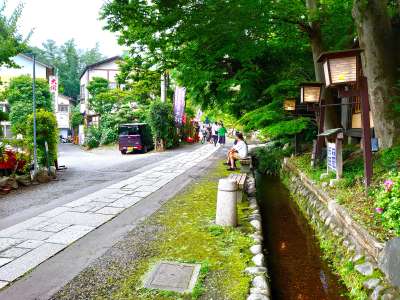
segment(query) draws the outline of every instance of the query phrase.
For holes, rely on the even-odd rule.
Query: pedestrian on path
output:
[[[231,166],[226,170],[231,171],[237,170],[236,165],[236,161],[242,159],[246,158],[248,154],[248,148],[247,144],[244,140],[242,133],[238,132],[236,132],[236,134],[235,138],[236,144],[228,151],[228,155],[227,160],[225,164]]]
[[[226,140],[226,136],[227,130],[224,126],[222,122],[220,122],[220,127],[218,131],[218,141],[220,145],[225,145]]]
[[[212,126],[212,138],[214,145],[215,147],[218,141],[218,134],[219,126],[218,122],[215,122]]]

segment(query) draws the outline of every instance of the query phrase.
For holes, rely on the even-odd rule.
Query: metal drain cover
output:
[[[155,266],[149,274],[144,284],[144,288],[155,289],[173,291],[183,293],[191,293],[197,281],[201,266],[198,264],[192,264],[173,262],[160,262]]]

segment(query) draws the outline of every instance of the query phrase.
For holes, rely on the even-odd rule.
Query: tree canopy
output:
[[[94,48],[86,50],[80,49],[77,47],[75,41],[72,39],[67,41],[62,45],[57,45],[55,41],[51,40],[47,40],[42,44],[42,48],[32,47],[31,49],[36,55],[39,60],[50,65],[55,67],[58,72],[60,87],[60,91],[64,94],[75,99],[76,99],[80,92],[80,75],[86,66],[98,62],[104,58],[100,52],[98,43]]]
[[[7,17],[5,14],[6,3],[3,1],[0,2],[0,66],[4,65],[10,67],[15,67],[15,63],[10,59],[20,53],[25,51],[27,47],[26,41],[30,37],[24,38],[18,31],[18,21],[20,17],[22,10],[22,5],[19,5],[14,11],[10,17]]]

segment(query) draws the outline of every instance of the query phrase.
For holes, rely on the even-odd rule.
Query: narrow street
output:
[[[0,230],[3,229],[41,212],[74,200],[105,187],[113,183],[135,175],[141,172],[143,167],[145,169],[163,160],[188,151],[190,151],[199,146],[183,146],[177,149],[160,153],[151,152],[146,154],[135,154],[121,155],[119,151],[115,148],[106,148],[89,151],[84,151],[80,147],[70,144],[59,144],[59,164],[64,165],[69,169],[58,172],[58,176],[57,180],[47,184],[32,186],[16,190],[9,194],[0,196]]]

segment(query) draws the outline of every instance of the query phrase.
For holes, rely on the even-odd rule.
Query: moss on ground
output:
[[[163,230],[151,245],[152,251],[138,263],[138,267],[122,282],[117,292],[112,297],[116,299],[244,299],[249,291],[250,277],[243,272],[251,259],[251,255],[249,251],[252,241],[247,235],[252,231],[248,221],[248,208],[247,203],[240,204],[238,209],[239,227],[235,228],[224,228],[213,224],[216,204],[218,179],[228,176],[226,169],[219,160],[217,166],[192,184],[165,205],[160,211],[146,222],[163,226]],[[201,277],[192,294],[185,295],[148,289],[143,288],[143,280],[152,266],[162,260],[177,261],[202,264]]]

